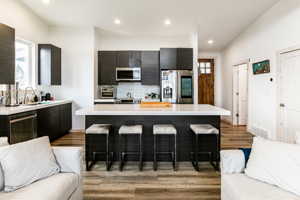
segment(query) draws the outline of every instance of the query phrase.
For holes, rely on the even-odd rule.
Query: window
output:
[[[200,62],[199,64],[198,62],[199,72],[202,74],[211,74],[212,70],[211,67],[211,63],[209,62]]]
[[[16,66],[15,72],[15,76],[16,82],[19,82],[20,89],[24,89],[29,86],[33,87],[35,82],[35,77],[34,52],[34,46],[32,43],[26,42],[22,40],[16,40],[15,45],[16,56],[15,54],[16,59],[15,68]]]

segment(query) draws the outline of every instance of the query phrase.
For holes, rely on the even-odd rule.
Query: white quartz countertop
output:
[[[209,115],[230,116],[231,112],[222,108],[214,106],[204,104],[200,105],[192,104],[172,104],[172,107],[160,108],[146,108],[142,107],[138,104],[100,104],[78,110],[76,111],[76,115],[84,116],[89,115],[105,115],[109,116],[114,115],[171,115],[186,115],[190,116],[205,115]]]
[[[70,100],[59,100],[55,101],[48,101],[41,104],[33,105],[22,105],[15,107],[10,107],[0,106],[0,115],[11,115],[20,113],[25,112],[32,111],[40,109],[54,106],[59,105],[70,103],[72,103],[72,101]]]

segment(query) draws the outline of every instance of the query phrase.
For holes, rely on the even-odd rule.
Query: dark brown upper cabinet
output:
[[[117,60],[119,53],[118,55],[116,51],[99,51],[98,54],[98,85],[115,85],[117,84],[116,79],[116,72]]]
[[[179,69],[186,70],[192,70],[193,68],[193,49],[191,48],[178,48],[177,51],[177,66]]]
[[[38,81],[39,85],[61,85],[61,48],[55,46],[51,44],[39,44],[38,47]]]
[[[118,51],[117,54],[117,67],[132,68],[136,68],[141,67],[141,51]]]
[[[177,57],[177,49],[175,48],[161,48],[160,51],[160,68],[164,70],[175,70],[177,69],[177,65],[176,61]]]
[[[193,49],[191,48],[161,48],[160,51],[160,68],[163,70],[192,70],[193,68]]]
[[[129,63],[129,67],[134,68],[140,68],[141,66],[141,51],[130,51],[129,57],[130,55]]]
[[[117,54],[117,66],[115,67],[125,67],[125,68],[129,67],[130,54],[129,51],[118,51]]]
[[[142,84],[145,85],[160,85],[160,75],[159,56],[159,51],[142,51],[141,54],[141,62],[142,70],[141,68],[142,74]]]
[[[6,25],[0,23],[0,84],[14,84],[15,82],[15,30],[12,28]]]

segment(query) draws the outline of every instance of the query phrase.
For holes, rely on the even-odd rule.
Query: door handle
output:
[[[281,103],[280,102],[280,107],[285,107],[285,104]]]
[[[19,118],[12,120],[9,121],[10,124],[16,123],[22,121],[28,120],[29,119],[33,119],[37,117],[37,114],[32,115],[21,118]]]

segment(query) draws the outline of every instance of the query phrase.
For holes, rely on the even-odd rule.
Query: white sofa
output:
[[[37,181],[30,185],[17,190],[13,192],[6,192],[0,191],[0,200],[83,200],[82,185],[81,173],[82,163],[82,149],[78,147],[52,147],[54,154],[56,158],[57,162],[61,169],[60,173],[44,179]],[[1,138],[0,143],[4,143],[5,138]],[[0,179],[3,178],[3,176],[0,176]]]
[[[224,200],[300,200],[300,197],[295,195],[280,188],[276,186],[265,183],[251,178],[247,176],[243,173],[245,168],[245,160],[243,152],[240,150],[222,150],[221,153],[221,199]]]

